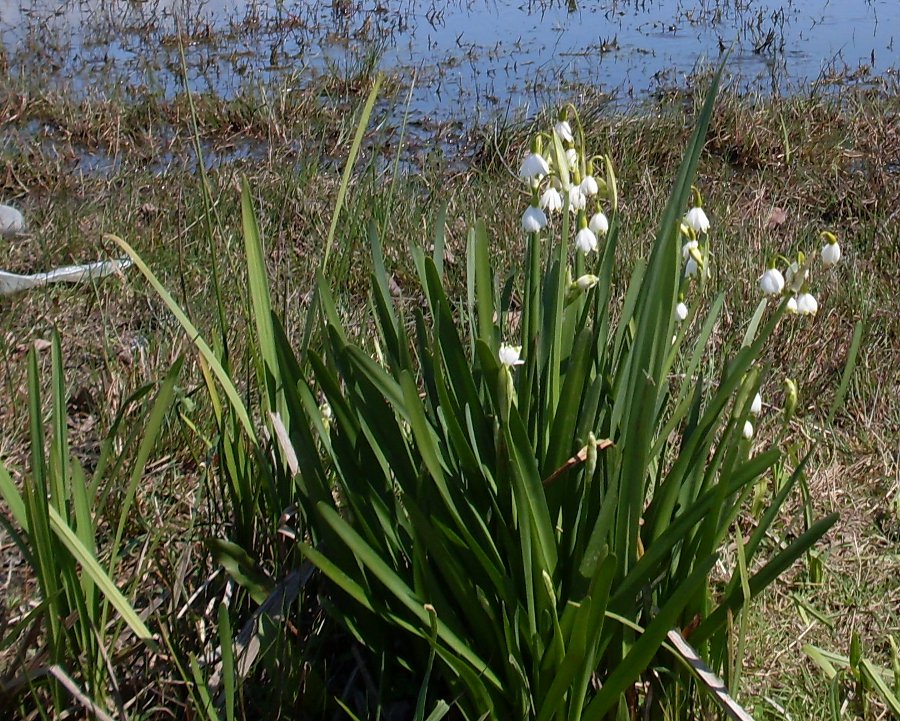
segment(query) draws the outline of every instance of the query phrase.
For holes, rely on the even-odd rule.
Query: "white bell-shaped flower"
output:
[[[676,305],[675,312],[675,317],[677,321],[682,322],[687,318],[688,314],[688,308],[684,302],[680,302]]]
[[[541,208],[533,206],[529,206],[522,215],[521,221],[523,230],[528,233],[536,233],[545,227],[547,223],[547,218],[544,212]]]
[[[569,205],[570,211],[575,212],[582,210],[586,207],[586,198],[580,187],[581,186],[572,185],[569,190]]]
[[[816,315],[818,308],[818,304],[816,298],[808,292],[804,292],[797,296],[797,312],[802,315]]]
[[[831,266],[839,262],[842,254],[839,244],[836,241],[827,243],[821,248],[821,258],[824,265]]]
[[[690,257],[685,264],[685,268],[684,275],[685,278],[690,278],[698,275],[699,270],[699,266],[696,260],[692,257]]]
[[[603,212],[596,212],[591,218],[588,226],[598,237],[606,235],[609,229],[609,223],[607,218]]]
[[[781,272],[776,268],[769,268],[758,279],[759,286],[764,293],[768,295],[779,295],[783,292],[785,285],[785,280]]]
[[[595,178],[591,175],[587,175],[581,182],[581,189],[584,194],[589,197],[596,195],[599,191],[599,187]]]
[[[570,148],[566,150],[566,157],[570,170],[576,168],[578,164],[578,156],[577,152],[574,148]]]
[[[710,226],[709,220],[702,207],[696,206],[688,211],[684,217],[683,222],[697,233],[708,233]]]
[[[753,438],[754,434],[754,428],[751,422],[748,420],[743,424],[742,434],[743,438],[749,440]]]
[[[560,120],[554,127],[554,130],[562,142],[573,142],[574,139],[570,123],[564,120]]]
[[[761,413],[762,409],[762,400],[761,396],[759,392],[757,392],[754,397],[750,409],[750,413],[755,416],[757,416]]]
[[[551,186],[546,189],[540,198],[540,207],[544,210],[551,213],[560,211],[563,206],[562,196],[556,188]]]
[[[501,344],[498,355],[500,363],[506,367],[511,367],[524,364],[524,360],[520,359],[521,351],[521,346],[515,346],[507,344]]]
[[[792,296],[787,300],[786,311],[787,313],[794,314],[798,313],[798,305],[796,296]]]
[[[549,166],[546,160],[538,153],[529,153],[524,159],[520,168],[519,175],[522,179],[529,181],[538,180],[549,174]]]
[[[578,250],[584,253],[598,250],[598,241],[596,235],[588,228],[586,227],[579,230],[575,238],[575,244]]]

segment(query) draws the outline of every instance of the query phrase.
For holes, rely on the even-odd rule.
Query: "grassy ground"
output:
[[[763,718],[816,719],[826,716],[827,684],[801,650],[809,642],[846,654],[852,633],[860,633],[867,656],[887,666],[890,636],[900,638],[900,417],[900,244],[900,104],[889,88],[848,91],[838,96],[770,100],[722,95],[697,179],[712,221],[713,285],[730,289],[718,336],[724,353],[749,319],[758,299],[756,281],[768,256],[814,246],[819,229],[831,229],[840,237],[846,258],[834,272],[813,278],[821,310],[815,319],[790,318],[770,352],[774,372],[764,386],[765,401],[778,409],[782,373],[797,379],[801,398],[792,457],[825,433],[811,464],[808,487],[818,514],[839,510],[842,518],[820,549],[825,575],[816,583],[799,567],[754,606],[741,700]],[[204,331],[216,327],[212,267],[221,275],[232,347],[239,358],[246,333],[247,292],[243,275],[238,183],[246,175],[255,193],[277,304],[291,335],[299,335],[327,230],[364,82],[319,85],[300,92],[224,100],[198,98],[198,125],[221,226],[210,245],[186,99],[123,103],[121,98],[78,99],[63,90],[44,92],[7,78],[0,85],[0,124],[11,139],[0,148],[0,195],[22,209],[30,223],[27,237],[3,241],[4,268],[22,273],[116,254],[102,234],[116,232],[137,248]],[[180,354],[189,354],[179,387],[181,417],[171,419],[142,486],[129,538],[139,598],[151,598],[154,583],[172,591],[163,611],[187,647],[204,634],[203,595],[186,602],[217,570],[199,543],[219,522],[205,511],[208,413],[191,347],[152,290],[135,271],[84,287],[53,287],[0,301],[0,346],[4,403],[0,405],[0,457],[17,474],[28,467],[24,352],[58,328],[63,340],[74,451],[88,469],[118,412],[136,420],[140,405],[124,403],[137,388],[160,379]],[[527,127],[475,129],[461,154],[414,141],[402,153],[399,174],[393,171],[400,135],[395,125],[375,122],[340,221],[329,278],[362,337],[368,332],[366,225],[373,221],[382,231],[398,294],[412,304],[408,243],[428,239],[440,207],[446,203],[451,276],[462,277],[467,229],[476,217],[488,223],[500,267],[512,268],[523,252],[518,220],[525,198],[513,174],[528,138]],[[700,97],[687,90],[627,113],[612,113],[588,98],[582,108],[592,147],[612,154],[619,177],[624,240],[620,269],[647,252]],[[3,585],[0,628],[17,620],[35,592],[5,532],[0,531]],[[855,324],[864,326],[862,350],[847,402],[830,427],[820,429],[837,388]],[[156,688],[134,689],[136,708],[173,707],[182,699],[171,668],[162,664]],[[791,506],[779,529],[786,539],[802,530],[800,503]],[[14,673],[16,646],[0,653],[0,674]],[[118,495],[112,488],[101,512],[114,519]],[[874,699],[865,716],[884,719],[886,711]],[[311,653],[329,654],[326,633]],[[862,717],[862,709],[850,703],[845,718]],[[187,606],[190,623],[173,620]]]

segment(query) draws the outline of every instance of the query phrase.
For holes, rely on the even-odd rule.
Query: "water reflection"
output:
[[[311,72],[350,75],[377,63],[407,79],[417,77],[412,112],[431,117],[493,114],[510,109],[526,112],[554,99],[560,88],[581,84],[625,101],[680,81],[698,65],[714,60],[724,48],[732,48],[732,67],[745,87],[771,93],[840,80],[863,81],[894,70],[898,63],[894,36],[900,24],[900,4],[896,0],[802,1],[746,0],[465,0],[311,0],[307,2],[236,2],[232,0],[104,0],[15,2],[0,0],[0,36],[10,70],[87,88],[99,79],[139,91],[148,88],[171,94],[180,86],[179,44],[184,44],[193,88],[230,95],[252,80],[288,75],[299,82]]]

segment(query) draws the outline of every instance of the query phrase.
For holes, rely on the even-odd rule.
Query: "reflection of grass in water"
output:
[[[817,455],[810,477],[813,500],[821,514],[838,508],[844,515],[824,552],[826,586],[811,586],[799,574],[769,593],[754,610],[744,695],[764,718],[764,693],[799,719],[822,719],[824,682],[807,672],[796,638],[844,651],[853,628],[864,635],[868,653],[885,662],[884,630],[898,626],[893,543],[871,519],[890,512],[889,500],[897,490],[899,322],[896,313],[900,187],[893,164],[900,155],[900,134],[889,97],[850,92],[840,98],[805,98],[767,102],[726,96],[720,101],[700,169],[700,183],[717,231],[712,238],[713,270],[734,286],[719,338],[732,337],[746,322],[758,294],[752,281],[767,253],[800,247],[822,226],[836,229],[847,254],[835,277],[816,277],[826,311],[813,322],[791,322],[770,352],[774,367],[790,369],[809,408],[826,408],[834,391],[855,319],[866,321],[865,343],[847,406],[832,431],[833,452]],[[0,186],[4,200],[16,199],[29,218],[32,236],[6,248],[9,269],[26,271],[113,253],[98,241],[104,232],[117,232],[139,249],[186,306],[200,329],[215,325],[201,198],[193,166],[185,102],[151,96],[141,105],[114,98],[86,101],[56,90],[27,98],[18,92],[3,97],[0,114],[5,127],[49,126],[39,145],[5,143],[0,152]],[[236,180],[246,173],[257,197],[277,308],[286,315],[289,334],[298,334],[337,187],[338,162],[347,152],[359,90],[325,85],[303,92],[275,92],[225,101],[209,95],[196,98],[201,133],[210,147],[226,149],[242,138],[254,139],[263,152],[222,163],[211,170],[218,213],[227,223],[238,216]],[[12,465],[27,466],[22,423],[25,405],[22,347],[60,326],[71,388],[70,422],[75,451],[88,464],[122,399],[142,384],[158,379],[187,344],[147,287],[134,274],[81,289],[57,288],[19,297],[1,308],[4,404],[0,407],[0,452]],[[394,180],[372,163],[355,177],[338,232],[336,293],[354,333],[368,335],[365,226],[370,219],[385,229],[386,252],[398,295],[411,310],[420,300],[406,294],[412,272],[406,244],[430,227],[441,203],[448,202],[448,275],[461,282],[466,228],[472,217],[483,218],[492,231],[494,255],[507,268],[523,252],[518,228],[521,201],[505,168],[518,162],[527,132],[513,126],[474,133],[479,151],[467,167],[452,174],[438,152],[414,151],[416,172]],[[689,131],[695,98],[679,93],[625,117],[586,107],[592,146],[611,151],[619,170],[624,239],[621,269],[643,253]],[[156,557],[132,560],[146,597],[183,567],[189,596],[211,573],[197,541],[222,519],[204,517],[200,499],[206,450],[187,426],[172,418],[171,432],[139,495],[145,519],[128,530],[132,544],[164,534],[173,538]],[[339,694],[354,668],[364,669],[346,691],[348,700],[379,672],[369,659],[355,659],[345,638],[311,634],[315,618],[299,617],[296,638],[281,638],[289,675],[300,673],[301,644],[312,659],[330,659],[323,683]],[[247,323],[240,245],[228,231],[215,237],[235,352],[240,356]],[[137,693],[129,682],[130,660],[115,668],[124,694],[138,693],[138,707],[181,704],[182,697],[168,687],[175,670],[162,664]],[[183,415],[203,431],[209,421],[187,401],[201,379],[192,357],[182,379]],[[196,628],[175,619],[177,608],[165,609],[174,643],[184,650],[198,650]],[[88,149],[117,159],[113,171],[104,176],[81,172],[77,154]],[[397,133],[383,126],[366,137],[366,154],[370,161],[395,142]],[[834,628],[815,622],[809,630],[797,614],[794,596],[831,617]],[[802,530],[799,513],[785,518],[779,532],[787,537]],[[3,602],[12,605],[21,600],[24,579],[16,577]],[[778,405],[780,378],[763,387],[768,402]],[[817,418],[801,412],[798,429],[811,428]],[[263,710],[274,700],[250,690]],[[310,680],[305,702],[316,705]],[[209,599],[202,595],[192,618]]]

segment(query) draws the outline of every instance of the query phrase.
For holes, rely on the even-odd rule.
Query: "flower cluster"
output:
[[[614,213],[617,209],[617,193],[615,177],[609,156],[587,156],[584,146],[584,133],[575,110],[570,123],[570,106],[561,111],[551,131],[536,136],[521,163],[519,175],[529,188],[530,200],[521,217],[521,226],[536,249],[540,235],[556,215],[570,216],[572,223],[563,222],[562,227],[571,227],[575,256],[575,272],[568,271],[567,305],[588,292],[599,282],[598,276],[586,271],[585,260],[588,255],[600,251],[601,239],[609,233],[610,223],[603,205]],[[703,206],[701,194],[697,187],[691,185],[692,203],[678,225],[682,273],[678,299],[673,311],[673,319],[676,324],[685,324],[692,315],[686,298],[693,284],[702,284],[711,277],[709,236],[713,226]],[[778,255],[758,279],[759,288],[768,296],[786,299],[786,311],[802,315],[816,315],[819,304],[809,287],[809,258],[800,252],[793,261]],[[843,252],[834,233],[824,231],[819,236],[823,243],[818,254],[823,266],[832,266],[840,261]],[[520,357],[522,348],[505,343],[500,346],[498,357],[502,366],[510,370],[526,362]],[[762,412],[762,398],[757,391],[748,410],[753,420],[746,420],[741,430],[743,438],[749,440],[755,436],[754,419]],[[595,175],[595,167],[602,170],[600,176]]]
[[[811,259],[800,251],[795,260],[789,261],[781,256],[772,260],[767,268],[757,281],[764,294],[777,298],[787,296],[786,312],[804,315],[815,315],[818,310],[818,301],[810,291],[809,282]],[[824,266],[829,267],[838,263],[842,254],[836,235],[828,231],[822,231],[819,237],[823,244],[819,255]],[[784,261],[787,265],[783,273],[778,267],[778,260]]]
[[[605,156],[586,157],[583,145],[583,133],[575,115],[577,132],[573,130],[569,117],[569,107],[560,112],[551,134],[538,134],[521,164],[519,175],[528,185],[531,195],[530,203],[523,213],[521,220],[522,230],[527,233],[538,233],[547,226],[549,217],[566,209],[574,216],[574,245],[576,250],[585,255],[599,250],[600,240],[609,231],[609,221],[601,203],[604,198],[615,204],[615,190],[610,191],[610,185],[614,183],[614,176],[609,158]],[[601,179],[595,176],[595,162],[602,163],[607,177]],[[545,141],[550,149],[546,155],[543,150]],[[576,147],[577,139],[581,139],[581,148]]]

